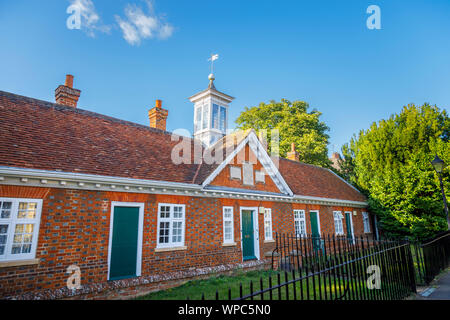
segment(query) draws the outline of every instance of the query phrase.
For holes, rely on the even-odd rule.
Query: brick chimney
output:
[[[299,161],[299,154],[295,149],[295,143],[292,143],[291,146],[291,151],[287,153],[287,159],[295,161]]]
[[[72,75],[66,75],[65,85],[60,85],[55,91],[55,100],[57,104],[68,106],[75,108],[77,107],[77,103],[81,93],[81,91],[73,88],[73,82],[74,76]]]
[[[150,127],[166,131],[166,122],[168,115],[168,110],[162,109],[162,101],[160,100],[156,100],[156,106],[150,110],[149,111]]]
[[[340,154],[336,152],[335,151],[330,159],[330,160],[332,163],[332,167],[337,168],[335,169],[340,169],[339,162],[339,160],[341,160]]]

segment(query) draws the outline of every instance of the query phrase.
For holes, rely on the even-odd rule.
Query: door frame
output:
[[[143,231],[144,209],[144,203],[124,202],[112,201],[111,204],[110,227],[109,233],[108,256],[108,265],[107,280],[110,280],[111,253],[112,249],[112,241],[114,221],[114,211],[115,207],[135,207],[139,208],[138,233],[137,259],[136,262],[136,275],[137,277],[141,276],[142,264],[142,253]]]
[[[258,207],[240,207],[240,235],[241,245],[242,259],[243,257],[243,239],[242,218],[242,211],[245,210],[250,210],[254,212],[253,217],[253,221],[254,247],[255,255],[258,261],[259,259],[260,261],[260,255],[259,238],[258,217]]]
[[[352,237],[353,242],[355,240],[354,231],[353,224],[353,220],[352,215],[353,217],[353,212],[349,211],[345,211],[344,214],[349,214],[350,225],[351,229]]]

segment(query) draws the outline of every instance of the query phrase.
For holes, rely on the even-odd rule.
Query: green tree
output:
[[[342,148],[345,159],[342,163],[349,162],[343,167],[346,171],[340,173],[346,176],[359,188],[369,196],[369,207],[379,218],[381,227],[391,236],[411,236],[415,238],[427,238],[440,231],[447,230],[447,225],[438,178],[430,162],[437,153],[446,163],[450,165],[450,120],[445,110],[441,111],[438,107],[426,104],[420,107],[409,105],[403,108],[400,114],[394,114],[387,120],[382,120],[377,123],[373,123],[369,129],[361,132]],[[449,167],[443,173],[444,183],[447,199],[450,194]]]
[[[236,121],[238,128],[244,130],[252,128],[258,133],[262,130],[267,130],[270,152],[270,131],[273,129],[279,129],[279,139],[280,143],[279,148],[280,156],[285,157],[290,150],[292,143],[295,143],[297,152],[300,154],[300,161],[307,163],[325,167],[329,167],[330,163],[327,146],[329,137],[327,134],[329,128],[325,123],[319,120],[321,113],[315,109],[309,112],[308,111],[309,106],[306,102],[300,101],[291,102],[282,98],[281,102],[272,101],[268,104],[262,103],[256,106],[250,108],[246,107]]]
[[[355,160],[354,162],[355,155],[352,147],[348,144],[344,144],[341,149],[342,157],[338,161],[338,170],[335,170],[341,177],[352,184],[357,187],[355,172]]]

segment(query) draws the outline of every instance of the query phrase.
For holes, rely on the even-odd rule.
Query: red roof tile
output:
[[[172,142],[170,133],[125,121],[82,110],[24,97],[0,91],[0,165],[5,166],[91,174],[153,180],[161,180],[174,182],[191,183],[196,172],[198,165],[175,165],[171,160],[171,149],[179,142]]]
[[[332,199],[339,199],[357,201],[366,201],[366,197],[335,174],[327,169],[282,158],[280,158],[279,165],[279,171],[294,194],[298,195],[329,198]]]

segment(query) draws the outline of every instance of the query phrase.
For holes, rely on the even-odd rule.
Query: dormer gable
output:
[[[207,177],[203,183],[203,188],[228,189],[235,189],[252,190],[257,193],[274,193],[292,196],[293,194],[276,166],[257,137],[254,131],[250,130],[242,140],[216,169]]]

